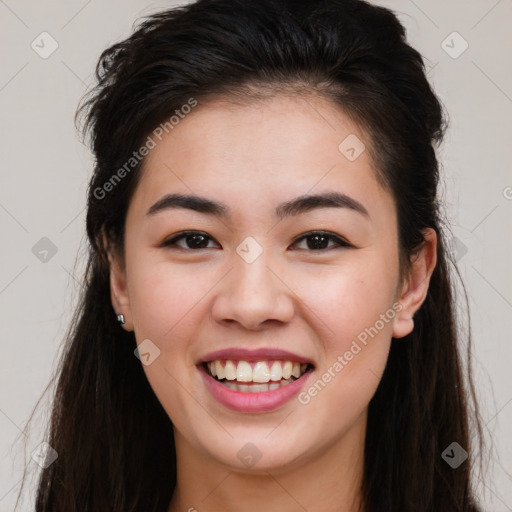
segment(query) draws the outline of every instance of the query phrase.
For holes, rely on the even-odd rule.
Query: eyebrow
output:
[[[321,194],[309,195],[300,196],[296,198],[278,205],[275,210],[275,215],[278,219],[282,219],[286,217],[298,215],[312,210],[322,208],[346,208],[356,212],[370,219],[368,211],[362,204],[353,198],[342,193],[336,192],[330,192]],[[167,194],[151,206],[145,216],[151,216],[168,209],[182,208],[192,210],[204,214],[218,217],[227,218],[231,216],[229,208],[226,204],[210,199],[194,195],[174,194]]]

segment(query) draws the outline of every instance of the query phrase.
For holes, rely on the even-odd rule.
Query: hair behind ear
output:
[[[469,412],[468,398],[472,399],[478,435],[477,446],[482,449],[483,441],[474,388],[469,372],[467,388],[463,377],[462,364],[457,345],[457,324],[453,291],[443,235],[438,231],[437,263],[432,275],[426,299],[415,314],[413,331],[401,339],[393,340],[384,374],[369,407],[365,457],[366,477],[364,485],[370,512],[388,512],[414,510],[428,511],[449,510],[464,512],[479,512],[471,487],[472,462],[475,458],[468,435]],[[470,454],[469,458],[455,470],[446,463],[440,455],[454,440]],[[467,358],[471,367],[471,338],[467,337]],[[470,396],[466,397],[465,389],[469,390]]]

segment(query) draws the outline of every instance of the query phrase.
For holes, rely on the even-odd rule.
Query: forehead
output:
[[[368,210],[393,207],[391,197],[379,186],[369,153],[365,148],[371,143],[363,131],[331,101],[318,97],[276,96],[271,98],[242,104],[220,99],[199,105],[161,136],[145,160],[139,185],[133,200],[135,208],[148,208],[165,193],[176,192],[212,197],[232,206],[234,211],[257,209],[260,214],[287,199],[301,195],[330,191],[342,192],[365,204]]]

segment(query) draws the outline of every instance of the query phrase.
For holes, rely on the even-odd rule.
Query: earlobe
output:
[[[426,299],[431,277],[437,262],[437,235],[435,229],[429,228],[423,231],[424,237],[424,241],[420,248],[411,260],[411,268],[402,288],[401,296],[399,298],[402,308],[396,316],[394,320],[393,332],[392,336],[395,338],[401,338],[409,334],[414,330],[414,315]]]

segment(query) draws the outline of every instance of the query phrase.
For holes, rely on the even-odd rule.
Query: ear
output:
[[[427,296],[430,279],[437,262],[437,235],[434,229],[429,228],[423,231],[424,237],[424,241],[417,252],[413,257],[411,261],[411,268],[408,275],[405,279],[399,300],[402,306],[402,308],[395,317],[392,337],[396,338],[402,338],[414,330],[414,322],[413,317],[416,312],[421,306]]]
[[[108,257],[110,268],[110,282],[111,302],[116,314],[123,314],[125,318],[125,323],[120,325],[127,331],[134,331],[130,305],[130,301],[128,292],[125,266],[120,257],[112,250],[108,248]],[[103,236],[105,247],[109,247],[105,234]]]

